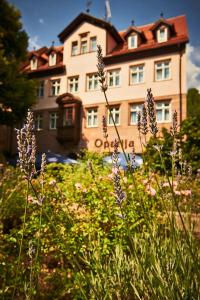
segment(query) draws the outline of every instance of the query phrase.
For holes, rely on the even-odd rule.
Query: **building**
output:
[[[110,103],[113,116],[117,125],[126,150],[130,151],[134,140],[136,152],[141,152],[136,123],[137,119],[137,114],[141,107],[146,95],[147,88],[151,88],[155,98],[157,119],[160,130],[163,126],[170,129],[172,112],[177,110],[180,122],[186,117],[186,44],[188,40],[188,35],[185,15],[168,19],[160,18],[156,23],[137,27],[133,24],[127,29],[120,32],[110,23],[82,12],[59,34],[59,39],[63,45],[58,47],[53,45],[49,48],[45,47],[29,53],[29,60],[24,64],[23,69],[30,77],[38,79],[39,83],[37,94],[37,103],[33,109],[35,116],[35,127],[38,146],[40,152],[49,150],[58,153],[64,153],[75,152],[84,147],[93,151],[105,151],[114,146],[112,142],[116,136],[111,119],[108,112],[103,94],[100,90],[98,81],[96,52],[98,43],[102,46],[108,87],[107,94]],[[107,116],[109,138],[106,144],[103,138],[102,125],[102,115]]]

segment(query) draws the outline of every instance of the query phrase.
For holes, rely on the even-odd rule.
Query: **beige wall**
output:
[[[85,117],[83,117],[82,124],[82,133],[87,146],[90,150],[101,151],[109,150],[102,145],[100,148],[95,146],[96,139],[101,139],[103,144],[102,124],[102,116],[107,114],[104,97],[102,91],[86,91],[86,74],[97,72],[96,63],[97,65],[96,52],[87,53],[81,55],[71,56],[71,46],[73,41],[80,41],[80,34],[88,32],[87,38],[97,36],[97,43],[101,44],[104,55],[106,52],[106,40],[109,41],[107,48],[108,53],[115,46],[115,42],[111,36],[103,29],[87,23],[83,23],[64,41],[64,65],[66,65],[66,75],[44,78],[45,82],[45,97],[40,98],[34,108],[36,110],[43,111],[45,120],[45,129],[37,133],[39,148],[40,152],[48,149],[54,152],[59,152],[64,153],[77,150],[77,148],[69,144],[61,146],[56,139],[56,131],[49,130],[48,116],[49,116],[48,110],[57,108],[56,97],[49,96],[50,91],[49,79],[61,79],[61,84],[60,95],[68,91],[67,84],[68,77],[79,75],[79,90],[77,95],[82,100],[83,108],[83,116],[86,116],[86,108],[96,106],[98,106],[98,128],[87,128]],[[120,125],[118,127],[122,139],[127,141],[127,151],[132,150],[128,146],[129,142],[134,140],[136,149],[136,152],[141,152],[137,129],[135,125],[129,125],[130,111],[130,103],[139,103],[144,102],[147,89],[151,88],[156,101],[159,100],[170,100],[171,106],[171,111],[177,110],[179,114],[180,108],[180,85],[179,78],[180,54],[178,53],[163,55],[122,63],[114,64],[106,66],[106,70],[116,69],[120,69],[121,75],[121,82],[120,87],[112,88],[108,88],[107,93],[110,104],[120,104]],[[171,76],[169,80],[159,81],[155,81],[155,70],[154,72],[155,61],[170,60],[170,66]],[[130,66],[145,64],[144,83],[130,85]],[[182,58],[182,106],[183,120],[186,116],[186,57],[184,52]],[[116,135],[111,125],[108,129],[110,143],[115,139]],[[160,131],[163,126],[169,129],[172,123],[168,122],[164,124],[159,124]]]

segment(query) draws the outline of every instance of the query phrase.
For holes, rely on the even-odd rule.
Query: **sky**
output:
[[[200,26],[200,0],[110,0],[111,13],[112,15],[111,22],[119,31],[128,28],[133,20],[136,26],[147,24],[157,21],[160,17],[161,11],[164,15],[164,18],[168,18],[185,14],[187,19],[190,42],[187,47],[187,55],[188,59],[187,70],[187,81],[188,87],[197,87],[200,91],[200,36],[199,32]],[[86,6],[87,0],[12,0],[8,0],[8,2],[13,4],[21,11],[23,27],[29,36],[29,48],[31,51],[34,47],[38,48],[44,46],[50,47],[53,40],[56,46],[60,44],[57,36],[72,20],[82,12],[86,12]],[[105,0],[93,0],[90,9],[90,14],[102,19],[105,15]]]

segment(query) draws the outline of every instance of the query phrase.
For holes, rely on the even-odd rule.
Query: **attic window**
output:
[[[158,43],[166,42],[168,39],[168,28],[166,27],[162,27],[158,29],[157,32],[157,39]]]
[[[49,66],[53,66],[56,65],[56,53],[51,53],[49,57]]]
[[[37,68],[37,58],[35,57],[34,56],[31,60],[30,64],[31,68],[31,70],[36,70]]]
[[[132,35],[128,37],[128,47],[129,49],[133,49],[138,47],[138,36],[135,34],[136,35]]]

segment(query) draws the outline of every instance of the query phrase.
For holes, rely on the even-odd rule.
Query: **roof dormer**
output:
[[[38,66],[38,60],[36,56],[32,56],[31,60],[30,61],[30,66],[31,70],[36,70]]]
[[[129,27],[124,36],[125,40],[127,40],[128,48],[129,49],[134,49],[138,47],[139,47],[139,45],[145,41],[145,38],[143,32],[142,32],[135,27],[136,26],[132,26],[130,27]]]
[[[53,66],[56,65],[57,57],[57,56],[56,52],[52,51],[49,56],[49,66]]]
[[[162,43],[168,41],[170,38],[174,33],[173,25],[162,17],[149,29],[153,32],[154,37],[158,43]]]

